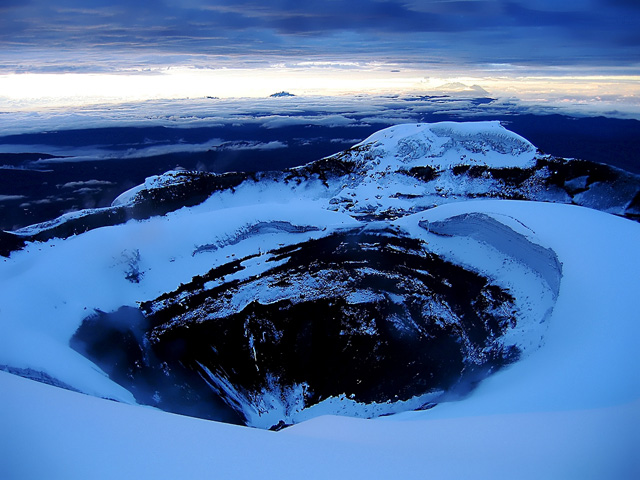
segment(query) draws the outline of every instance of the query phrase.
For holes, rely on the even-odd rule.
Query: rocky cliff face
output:
[[[517,359],[524,348],[523,335],[512,333],[543,322],[557,295],[561,269],[552,251],[542,248],[489,217],[480,216],[427,225],[419,222],[418,228],[432,231],[421,238],[412,237],[404,227],[382,224],[348,229],[311,240],[232,260],[141,306],[140,320],[117,321],[122,313],[104,318],[99,327],[94,316],[75,335],[73,345],[102,365],[123,345],[130,352],[112,375],[128,380],[130,388],[163,372],[165,376],[182,380],[181,389],[201,397],[209,385],[247,424],[264,427],[306,419],[308,407],[320,405],[335,412],[330,399],[343,398],[353,415],[368,416],[427,406],[445,397],[463,394],[490,372]],[[525,298],[511,294],[507,278],[502,281],[479,269],[449,261],[432,251],[423,237],[445,238],[478,236],[485,249],[497,250],[504,241],[512,250],[501,255],[536,275],[537,284],[550,295],[536,299],[547,308],[527,313]],[[473,225],[472,232],[459,231],[466,224]],[[107,346],[96,347],[110,337]]]
[[[304,408],[341,394],[361,404],[387,404],[446,391],[463,382],[478,380],[488,372],[518,358],[518,347],[501,343],[501,335],[516,325],[515,302],[510,294],[481,275],[445,261],[425,249],[422,242],[391,231],[354,229],[266,253],[262,260],[279,265],[240,281],[225,281],[213,271],[205,279],[215,285],[208,289],[198,280],[142,306],[152,325],[148,333],[149,345],[166,364],[180,364],[200,373],[232,407],[242,413],[250,424],[268,426],[261,417],[266,415],[267,423],[293,422]],[[282,417],[269,415],[274,407]]]

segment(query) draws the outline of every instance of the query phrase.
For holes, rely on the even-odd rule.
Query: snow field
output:
[[[10,480],[38,479],[187,478],[331,478],[374,479],[407,478],[640,479],[640,461],[635,450],[640,441],[640,351],[637,347],[640,330],[637,297],[640,285],[640,223],[582,207],[534,202],[480,200],[451,203],[396,221],[396,225],[426,241],[436,251],[501,278],[524,295],[523,307],[542,308],[530,318],[545,317],[544,326],[531,325],[530,341],[536,344],[524,358],[490,376],[465,398],[442,403],[429,410],[406,412],[374,420],[322,415],[276,433],[179,416],[136,405],[130,393],[110,381],[96,366],[69,348],[68,339],[93,307],[106,311],[155,297],[231,259],[361,224],[345,213],[330,211],[327,191],[317,186],[245,185],[230,193],[216,194],[200,205],[144,221],[94,230],[79,236],[30,245],[0,262],[0,365],[41,371],[95,397],[67,391],[0,371],[0,478]],[[504,265],[506,247],[476,236],[443,237],[418,226],[419,221],[439,222],[467,214],[487,215],[544,248],[553,249],[563,268],[553,312],[548,315],[535,296],[554,295],[522,279],[535,280],[542,270],[518,261]],[[496,124],[460,126],[454,141],[499,164],[510,156],[517,164],[528,165],[534,154],[521,139]],[[194,255],[199,246],[225,241],[254,224],[271,221],[319,227],[321,231],[266,233]],[[435,131],[405,124],[376,134],[364,143],[405,140],[411,146],[411,131],[429,141],[434,153],[446,144]],[[126,273],[137,252],[140,283],[126,281]],[[460,151],[445,150],[440,161],[459,161]],[[244,275],[265,268],[252,260]],[[344,405],[345,414],[351,407],[348,398],[330,399]],[[469,143],[472,134],[483,142]],[[494,150],[482,154],[483,144]],[[121,404],[94,396],[118,399]],[[439,133],[451,131],[444,124]]]

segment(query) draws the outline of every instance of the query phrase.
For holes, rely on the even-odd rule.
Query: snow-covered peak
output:
[[[374,160],[385,156],[386,164],[391,159],[410,165],[428,165],[435,168],[446,168],[461,164],[470,165],[484,165],[495,168],[522,167],[532,166],[535,161],[536,148],[527,140],[503,127],[497,120],[488,122],[447,122],[415,124],[402,124],[378,131],[353,148],[354,151],[367,151],[366,159]]]
[[[283,97],[292,97],[296,95],[290,93],[286,91],[279,91],[281,92],[277,92],[270,95],[270,97],[276,98]]]

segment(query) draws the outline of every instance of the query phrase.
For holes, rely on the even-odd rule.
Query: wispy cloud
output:
[[[636,0],[445,0],[437,1],[385,0],[343,0],[296,2],[288,0],[216,0],[98,1],[89,3],[79,0],[32,0],[21,2],[5,0],[0,8],[0,43],[6,56],[2,61],[4,69],[22,71],[40,68],[71,71],[114,68],[116,57],[132,66],[131,54],[136,53],[140,67],[156,62],[175,64],[170,55],[187,55],[192,63],[215,63],[222,56],[299,56],[311,61],[331,53],[345,63],[359,58],[396,59],[454,63],[510,63],[532,65],[629,65],[640,61],[640,36],[636,27],[640,22],[640,9]],[[90,57],[73,60],[73,52],[85,51]]]
[[[26,196],[22,195],[0,195],[0,202],[11,201],[17,201],[26,198]]]
[[[249,141],[243,141],[241,142],[227,142],[219,146],[217,149],[222,150],[233,150],[237,151],[250,150],[273,150],[278,149],[287,148],[287,144],[280,141],[261,142]]]
[[[114,185],[114,183],[110,181],[91,179],[93,180],[80,181],[68,182],[57,186],[60,188],[67,188],[72,189],[92,187],[98,187]]]
[[[29,166],[37,166],[64,163],[136,159],[165,155],[214,151],[272,150],[287,148],[287,144],[281,141],[276,140],[264,142],[250,140],[236,141],[227,141],[220,139],[214,139],[204,143],[188,143],[183,141],[169,144],[155,145],[148,147],[141,144],[124,149],[113,149],[100,146],[81,147],[70,145],[66,146],[37,144],[33,145],[13,144],[0,144],[0,153],[12,153],[28,151],[34,151],[56,156],[52,158],[47,158],[31,161]],[[102,187],[112,185],[112,182],[101,180],[72,181],[58,185],[59,188],[70,189]],[[63,126],[69,129],[84,128],[85,124],[76,122],[73,118],[66,125],[58,123],[58,127]],[[291,124],[304,124],[304,121],[292,119]],[[109,123],[95,125],[105,126]]]

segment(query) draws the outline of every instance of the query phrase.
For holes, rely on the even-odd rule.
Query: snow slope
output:
[[[433,220],[471,212],[514,217],[552,245],[563,264],[563,275],[558,302],[550,319],[544,345],[525,359],[487,378],[469,397],[427,410],[371,420],[323,416],[275,433],[178,416],[147,408],[116,403],[52,387],[2,373],[0,402],[3,442],[0,452],[1,476],[6,479],[139,477],[144,478],[294,478],[504,478],[638,478],[640,465],[634,446],[640,441],[640,381],[635,373],[640,357],[636,344],[640,331],[635,297],[638,285],[640,226],[630,221],[580,207],[524,202],[482,201],[441,206],[431,211]]]
[[[430,166],[443,169],[466,162],[485,165],[496,168],[513,167],[528,167],[533,165],[536,149],[531,143],[522,137],[506,129],[497,121],[490,122],[441,122],[434,124],[406,124],[390,127],[375,133],[353,148],[373,146],[373,156],[385,159],[377,168],[382,169],[397,159],[408,166],[423,165],[426,157]]]
[[[244,183],[234,190],[217,192],[202,204],[143,220],[93,230],[68,238],[31,243],[0,262],[0,371],[0,396],[0,478],[9,480],[49,478],[351,478],[623,478],[640,478],[640,462],[634,449],[640,442],[640,350],[636,347],[640,332],[637,296],[640,285],[640,223],[584,207],[531,201],[447,199],[447,203],[388,222],[423,239],[439,254],[504,279],[544,323],[517,334],[519,341],[535,344],[521,360],[489,376],[464,398],[452,398],[428,410],[401,413],[372,420],[326,415],[274,432],[179,416],[136,404],[130,392],[115,383],[93,363],[69,347],[69,339],[92,309],[108,311],[156,298],[212,268],[260,252],[358,226],[367,221],[330,202],[336,195],[347,196],[364,205],[380,187],[397,192],[399,177],[370,175],[346,184],[324,186],[312,178],[293,187],[279,183]],[[368,146],[354,157],[366,171],[387,171],[387,166],[456,165],[464,154],[497,166],[529,166],[535,159],[535,150],[528,142],[492,123],[466,126],[441,124],[437,127],[403,126],[383,131],[362,143]],[[256,256],[232,277],[241,278],[270,268]],[[554,251],[563,269],[560,282],[547,270],[545,248]],[[489,230],[480,231],[459,220],[489,218]],[[532,255],[513,264],[504,261],[517,257],[525,242]],[[384,194],[375,209],[386,210],[397,200]],[[85,395],[16,376],[32,377],[89,394]],[[544,277],[539,291],[528,287],[527,278]],[[323,412],[335,412],[335,402],[351,408],[347,399],[337,399]],[[139,189],[121,198],[124,203],[133,201]],[[521,236],[501,236],[506,226]],[[416,188],[412,178],[402,188]]]
[[[84,319],[95,310],[112,311],[124,305],[136,306],[136,302],[149,300],[234,257],[241,258],[260,250],[264,251],[356,224],[355,220],[347,215],[318,208],[316,201],[300,199],[289,205],[266,204],[213,209],[207,203],[160,217],[95,230],[64,240],[55,239],[44,243],[32,243],[0,264],[0,299],[2,319],[0,326],[0,366],[36,370],[86,393],[134,403],[130,394],[111,381],[92,363],[69,347],[69,340]],[[312,219],[314,230],[298,233],[268,231],[239,241],[245,231],[253,225],[280,222],[304,226],[309,224]],[[132,267],[131,262],[135,256],[140,256],[135,268],[140,270],[141,280],[134,284],[126,278]],[[248,275],[270,265],[252,262],[243,274]],[[222,247],[197,255],[198,247],[220,243]]]

